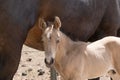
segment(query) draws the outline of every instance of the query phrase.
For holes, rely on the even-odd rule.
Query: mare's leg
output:
[[[10,23],[8,27],[8,23],[2,24],[3,22],[0,21],[1,22],[0,25],[3,25],[1,26],[0,27],[0,80],[12,80],[15,73],[16,73],[19,63],[21,55],[21,52],[22,46],[24,42],[27,31],[27,30],[23,30],[23,28],[20,27],[21,26],[16,26],[11,24]],[[27,28],[24,28],[25,29]]]
[[[20,35],[16,34],[18,33],[14,34],[16,33],[10,34],[13,32],[9,33],[10,32],[6,33],[5,32],[5,36],[4,34],[1,35],[0,33],[0,80],[12,80],[15,73],[16,73],[19,63],[21,55],[21,52],[22,46],[24,42],[24,38]]]
[[[11,37],[7,37],[5,38],[1,38],[0,43],[0,80],[12,80],[12,79],[14,75],[17,70],[19,63],[21,55],[21,52],[22,44],[24,44],[19,41],[14,40],[12,39],[11,41]]]

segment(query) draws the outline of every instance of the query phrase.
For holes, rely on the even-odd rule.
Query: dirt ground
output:
[[[22,55],[20,63],[18,70],[15,75],[13,80],[50,80],[50,72],[49,72],[50,70],[45,66],[44,61],[44,52],[33,49],[24,45],[22,51]],[[109,78],[104,77],[102,78],[100,79],[102,80],[109,80]],[[59,78],[59,75],[57,80],[61,80]]]

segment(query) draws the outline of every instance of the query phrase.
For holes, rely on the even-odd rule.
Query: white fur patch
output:
[[[57,33],[58,37],[60,37],[60,33],[58,31]]]
[[[52,26],[47,28],[45,31],[46,34],[48,39],[49,39],[53,30],[53,24]]]

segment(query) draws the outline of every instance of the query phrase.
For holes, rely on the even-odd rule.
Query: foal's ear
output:
[[[58,30],[59,30],[61,26],[61,22],[59,17],[57,16],[56,15],[54,22],[54,28]]]
[[[44,31],[46,29],[47,25],[43,18],[39,18],[39,20],[38,25],[40,29]]]

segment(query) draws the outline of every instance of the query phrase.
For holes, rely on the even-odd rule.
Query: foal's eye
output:
[[[61,41],[58,39],[57,38],[56,43],[59,43]]]
[[[51,36],[50,35],[49,40],[51,40]]]

